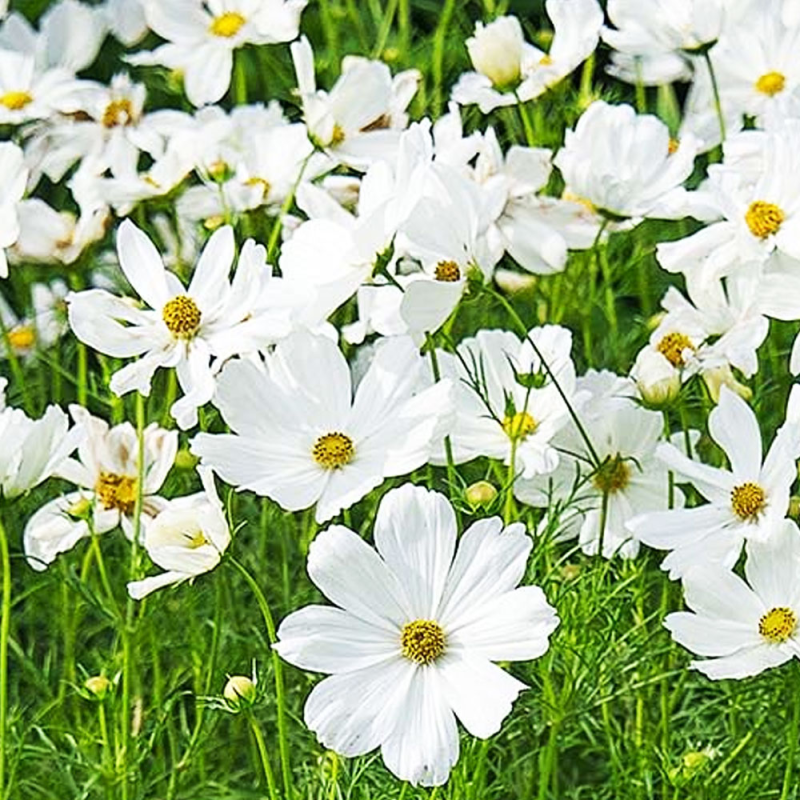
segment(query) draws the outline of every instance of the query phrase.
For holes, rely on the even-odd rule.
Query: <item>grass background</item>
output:
[[[510,665],[509,671],[532,687],[519,698],[502,731],[486,743],[462,736],[462,755],[447,786],[433,791],[410,788],[389,775],[376,754],[348,761],[323,750],[302,724],[302,705],[317,677],[285,667],[294,796],[311,800],[383,800],[387,798],[630,800],[637,798],[720,800],[797,797],[794,742],[786,735],[800,699],[800,668],[794,663],[752,679],[713,683],[687,669],[689,657],[662,628],[663,615],[682,606],[680,589],[658,570],[660,555],[646,550],[635,562],[603,562],[543,536],[537,540],[525,582],[540,584],[562,619],[547,655],[534,663]],[[21,534],[25,521],[42,502],[67,488],[54,481],[1,512],[11,535],[13,586],[10,669],[11,722],[9,800],[124,798],[140,800],[241,800],[266,797],[261,761],[246,715],[219,710],[208,698],[219,696],[228,674],[258,674],[260,700],[253,712],[277,774],[278,768],[273,674],[266,633],[251,589],[229,560],[191,586],[162,591],[125,613],[130,547],[119,531],[82,543],[44,573],[34,573],[22,559]],[[509,11],[519,15],[530,38],[545,44],[549,37],[541,3],[443,0],[310,0],[301,25],[316,49],[319,85],[330,87],[347,52],[382,57],[396,70],[415,66],[424,75],[411,117],[437,116],[446,110],[449,88],[469,65],[464,43],[476,21]],[[556,321],[573,329],[579,371],[591,367],[628,371],[668,282],[653,260],[654,242],[687,234],[694,223],[648,223],[613,237],[607,250],[611,280],[592,288],[588,254],[574,254],[564,274],[539,280],[511,300],[527,325]],[[277,619],[319,598],[305,573],[305,553],[316,531],[311,513],[288,515],[271,502],[225,491],[228,510],[237,532],[231,551],[254,575]],[[47,403],[80,401],[110,421],[135,420],[134,400],[112,398],[106,384],[115,364],[81,349],[70,335],[56,347],[10,371],[9,400],[39,415]],[[602,48],[588,66],[530,107],[537,144],[556,148],[592,97],[633,102],[634,90],[604,78]],[[288,45],[238,51],[239,101],[281,100],[291,117],[298,117]],[[790,379],[785,368],[794,325],[773,326],[759,373],[750,383],[768,437],[781,419]],[[60,276],[80,288],[113,238],[113,232],[69,270],[21,264],[1,289],[19,311],[28,306],[30,282]],[[514,327],[489,293],[467,298],[452,331],[457,340],[483,327]],[[485,120],[473,107],[464,113],[467,130],[493,124],[505,145],[526,140],[517,109],[504,109]],[[165,72],[139,70],[150,91],[150,107],[189,108]],[[703,430],[709,399],[691,385],[670,417],[676,429],[683,417]],[[352,509],[345,521],[368,538],[381,494],[403,481],[393,480]],[[110,39],[86,76],[106,80],[122,68],[122,49]],[[166,497],[195,491],[197,482],[185,452],[164,487]],[[648,90],[648,107],[674,126],[681,92]],[[147,419],[169,423],[164,401],[170,380],[161,373],[145,409]],[[105,674],[117,684],[103,703],[88,699],[81,687],[86,676]],[[460,504],[459,487],[448,486],[444,470],[424,469],[410,479],[450,493]],[[121,676],[126,645],[133,663],[130,710],[123,708]],[[493,474],[489,463],[477,461],[458,469],[464,483]],[[44,185],[37,192],[58,207],[70,207],[64,188]],[[11,3],[33,20],[48,6],[47,0]],[[251,214],[247,227],[265,240],[273,220]],[[534,530],[542,514],[520,506],[517,514]],[[165,202],[153,201],[136,218],[145,223]],[[203,426],[216,431],[220,424],[213,410],[204,415]],[[132,722],[126,760],[120,756],[126,722]],[[465,516],[500,513],[502,493],[494,506]],[[720,464],[722,456],[705,440],[708,459]],[[620,323],[612,326],[606,301],[612,302]],[[348,306],[336,316],[341,323],[354,314]]]

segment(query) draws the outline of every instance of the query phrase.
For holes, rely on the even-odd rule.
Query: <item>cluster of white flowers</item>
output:
[[[711,678],[746,676],[800,655],[800,532],[787,517],[800,449],[800,398],[793,396],[767,457],[745,380],[756,374],[770,319],[800,321],[800,136],[800,21],[792,3],[608,0],[608,27],[598,0],[546,0],[554,33],[548,53],[527,42],[515,16],[478,24],[466,47],[474,69],[459,77],[446,115],[410,122],[408,110],[422,78],[416,69],[395,74],[383,62],[348,55],[329,90],[317,89],[313,48],[299,28],[306,0],[110,0],[99,6],[59,0],[34,28],[16,11],[0,22],[0,125],[12,126],[15,141],[0,144],[0,275],[30,262],[67,265],[89,258],[108,267],[70,294],[62,282],[37,287],[31,319],[0,303],[7,354],[16,358],[47,346],[69,326],[83,345],[115,360],[110,392],[150,394],[158,369],[173,370],[182,394],[169,410],[198,459],[203,492],[171,500],[159,495],[178,452],[178,431],[109,423],[74,404],[72,432],[62,411],[51,407],[39,423],[2,404],[0,482],[8,497],[54,474],[78,487],[43,505],[25,525],[27,563],[40,570],[82,540],[121,527],[164,572],[128,583],[132,598],[206,573],[220,562],[233,537],[214,480],[269,498],[289,513],[313,507],[316,523],[328,523],[385,483],[429,465],[449,467],[484,458],[508,476],[508,502],[542,510],[538,538],[574,539],[587,556],[635,558],[642,544],[668,552],[662,567],[684,583],[692,613],[674,613],[665,622],[678,642],[711,660],[695,664]],[[524,685],[492,663],[537,658],[559,621],[540,588],[521,585],[534,539],[518,521],[480,518],[458,538],[453,505],[437,492],[406,484],[382,497],[374,526],[375,550],[344,524],[320,532],[309,550],[308,576],[335,606],[309,606],[283,620],[276,649],[301,669],[329,674],[306,700],[305,721],[324,745],[350,757],[379,748],[391,772],[416,784],[442,785],[459,755],[456,718],[476,737],[495,734]],[[454,343],[451,324],[466,297],[507,301],[497,288],[509,275],[563,273],[572,251],[597,252],[647,219],[690,219],[696,232],[657,246],[660,267],[685,278],[686,292],[669,288],[660,317],[627,375],[575,368],[571,330],[556,324],[487,329]],[[530,142],[503,147],[493,126],[465,134],[459,107],[475,103],[482,114],[535,101],[591,58],[601,40],[613,48],[610,74],[644,87],[692,79],[680,131],[627,105],[590,101],[557,153]],[[107,34],[131,48],[149,31],[164,40],[156,49],[126,54],[125,65],[167,67],[195,110],[151,109],[146,87],[122,71],[106,85],[75,76],[92,63]],[[301,119],[273,99],[250,105],[230,79],[242,48],[290,43]],[[714,404],[707,427],[731,469],[701,463],[697,431],[665,432],[663,412],[693,381]],[[36,191],[61,182],[74,210],[53,209]],[[209,404],[220,413],[218,428],[195,430]],[[720,156],[700,178],[701,155],[723,141]],[[748,586],[733,572],[745,545]],[[800,374],[800,336],[789,358],[792,374]],[[330,318],[346,304],[352,313],[337,327]],[[268,238],[245,224],[255,219],[268,223]]]

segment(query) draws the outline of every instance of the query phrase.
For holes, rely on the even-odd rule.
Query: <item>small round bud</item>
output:
[[[487,506],[492,503],[498,494],[497,490],[493,485],[486,481],[479,481],[469,486],[465,491],[465,498],[470,505],[474,508],[482,506]]]
[[[639,353],[630,375],[636,383],[643,401],[649,407],[659,409],[668,405],[676,399],[681,389],[681,373],[663,354],[648,346]]]
[[[199,460],[196,456],[191,453],[188,449],[182,448],[177,453],[175,459],[175,467],[182,470],[193,470],[196,466]]]
[[[256,687],[252,680],[246,676],[237,675],[229,677],[223,691],[223,697],[231,706],[236,707],[251,705],[256,700]]]
[[[580,575],[581,569],[580,564],[565,564],[561,570],[561,575],[565,581],[574,581]]]
[[[99,700],[103,700],[107,695],[112,686],[111,681],[106,677],[102,675],[89,677],[84,683],[84,688],[92,695]]]

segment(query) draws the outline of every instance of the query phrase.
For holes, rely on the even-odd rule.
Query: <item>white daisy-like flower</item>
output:
[[[43,351],[58,340],[67,329],[65,296],[69,290],[63,281],[54,281],[52,285],[44,283],[34,283],[31,288],[32,313],[28,316],[17,316],[5,299],[0,296],[0,318],[6,331],[8,348],[3,344],[1,357],[8,357],[10,351],[18,357],[28,358],[38,351]]]
[[[297,37],[300,16],[308,0],[145,0],[144,5],[147,26],[169,42],[152,51],[128,57],[129,62],[140,65],[160,64],[183,73],[187,97],[194,106],[218,102],[229,88],[233,64],[233,51],[247,44],[271,44],[291,41]]]
[[[333,341],[300,330],[278,344],[264,371],[252,361],[238,360],[225,365],[220,376],[214,401],[233,434],[200,434],[192,441],[192,450],[227,483],[271,498],[288,510],[301,510],[316,503],[316,520],[323,523],[365,496],[388,477],[404,475],[425,464],[448,430],[451,407],[451,386],[448,380],[426,388],[427,364],[407,336],[383,341],[354,393],[349,365]]]
[[[228,524],[214,484],[213,476],[209,470],[199,470],[203,488],[202,492],[168,501],[152,522],[145,527],[143,544],[151,560],[165,571],[157,575],[128,583],[127,588],[131,597],[138,600],[161,588],[195,578],[213,569],[219,562],[231,539]]]
[[[117,241],[120,264],[126,277],[148,307],[140,308],[99,288],[68,295],[70,324],[78,337],[96,350],[120,358],[140,357],[112,376],[111,390],[120,395],[135,390],[148,395],[154,372],[160,367],[174,367],[184,395],[173,406],[171,412],[182,429],[196,425],[198,408],[210,400],[214,390],[214,372],[211,365],[212,358],[224,359],[237,353],[254,352],[287,334],[289,329],[288,312],[263,309],[257,326],[253,322],[254,311],[258,308],[262,274],[265,267],[265,249],[249,240],[243,245],[236,274],[231,283],[228,276],[233,261],[235,248],[232,228],[226,225],[212,235],[201,255],[188,288],[171,272],[166,271],[161,257],[150,239],[127,219],[119,228]]]
[[[304,719],[325,746],[345,756],[363,755],[380,746],[384,763],[395,775],[416,785],[442,785],[460,754],[456,717],[471,734],[484,739],[496,733],[524,685],[491,662],[534,659],[547,652],[549,636],[558,624],[558,617],[538,586],[519,587],[533,543],[520,522],[504,528],[498,517],[477,522],[464,533],[456,547],[457,532],[454,511],[444,496],[409,484],[387,493],[379,506],[374,533],[377,552],[348,528],[333,526],[316,537],[309,550],[308,572],[314,584],[337,606],[309,606],[288,616],[279,627],[277,650],[283,658],[302,669],[330,673],[312,691],[305,705]]]
[[[655,548],[671,551],[662,563],[662,569],[669,570],[671,578],[681,578],[695,564],[715,561],[731,569],[738,559],[744,542],[763,541],[773,536],[787,514],[791,487],[797,477],[796,460],[800,452],[800,426],[791,417],[778,432],[766,457],[762,459],[762,441],[757,418],[746,402],[726,386],[721,386],[718,406],[710,413],[708,422],[710,435],[729,458],[731,470],[710,466],[691,459],[669,444],[659,446],[658,456],[676,475],[676,480],[690,482],[709,502],[698,507],[645,513],[629,521],[627,527],[638,540]]]
[[[800,657],[800,534],[794,521],[784,520],[770,541],[750,544],[745,568],[746,582],[722,564],[697,565],[690,569],[683,579],[686,603],[693,611],[668,614],[664,623],[677,642],[698,655],[708,657],[692,662],[692,666],[713,680],[748,677]]]
[[[4,278],[8,276],[8,264],[5,250],[15,244],[20,234],[19,211],[19,204],[25,191],[29,173],[24,161],[24,154],[18,146],[10,142],[2,142],[0,146],[0,277]]]
[[[83,538],[108,532],[120,525],[128,538],[132,538],[134,530],[134,513],[138,489],[138,442],[136,429],[128,422],[110,428],[106,422],[92,415],[81,406],[73,405],[69,410],[75,422],[85,430],[85,438],[78,448],[78,459],[69,458],[58,467],[57,475],[80,487],[77,491],[67,493],[45,504],[27,522],[23,538],[25,552],[29,565],[35,570],[43,570],[61,553],[68,551]],[[165,430],[153,423],[144,430],[144,480],[142,486],[142,520],[144,524],[163,508],[166,502],[158,494],[174,462],[178,445],[177,432]]]

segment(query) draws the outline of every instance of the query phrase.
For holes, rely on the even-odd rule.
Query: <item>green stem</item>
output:
[[[432,118],[440,116],[443,102],[442,93],[444,82],[444,56],[447,39],[447,31],[456,6],[455,0],[446,0],[440,13],[439,22],[434,36],[432,70],[434,82],[432,104]]]
[[[247,715],[251,730],[255,740],[266,779],[271,800],[278,800],[278,794],[274,774],[268,756],[266,745],[261,730],[252,714],[248,711]]]
[[[791,724],[788,729],[787,740],[787,753],[783,784],[779,800],[788,800],[790,791],[795,784],[792,779],[797,748],[798,732],[800,728],[800,669],[796,664],[792,664],[792,674],[789,679],[790,693],[792,700],[793,710]]]
[[[514,95],[517,100],[517,104],[523,124],[527,143],[529,147],[534,147],[536,139],[534,129],[527,109],[524,102],[520,98],[516,90],[515,90]]]
[[[715,109],[718,118],[721,137],[721,142],[724,143],[726,136],[726,128],[717,79],[710,55],[710,51],[706,50],[703,55],[705,61],[708,69],[711,82]]]
[[[2,620],[0,624],[0,799],[9,796],[5,786],[5,766],[7,722],[8,679],[8,649],[10,626],[11,604],[11,579],[10,560],[6,530],[0,518],[0,567],[2,571]]]
[[[273,224],[267,246],[267,261],[271,264],[282,228],[283,218],[288,212],[294,201],[296,193],[314,150],[303,161],[296,179],[282,205],[278,215]]]
[[[234,55],[234,72],[233,95],[233,101],[234,105],[238,106],[247,104],[247,66],[245,62],[244,52],[240,48]]]
[[[389,0],[385,10],[374,48],[372,52],[372,59],[379,59],[385,48],[398,7],[398,0]]]
[[[286,706],[282,664],[278,652],[271,647],[271,655],[275,682],[279,746],[284,790],[287,800],[293,798],[292,778],[291,773],[286,724]],[[262,615],[266,628],[270,645],[274,645],[277,641],[276,629],[272,615],[265,596],[257,582],[243,565],[231,556],[229,560],[243,576],[254,595]]]

